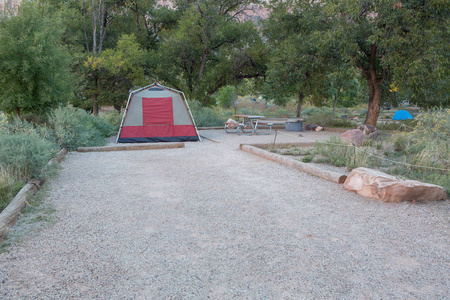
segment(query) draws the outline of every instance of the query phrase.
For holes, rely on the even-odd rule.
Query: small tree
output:
[[[100,89],[97,91],[99,104],[104,105],[109,105],[113,106],[118,110],[125,103],[129,93],[129,90],[135,86],[143,86],[148,82],[145,77],[143,65],[145,53],[141,48],[134,35],[125,35],[120,37],[115,48],[106,49],[97,57],[89,57],[85,65],[92,68],[96,68],[99,72],[98,77]]]
[[[0,110],[19,116],[24,113],[34,113],[41,114],[59,105],[68,101],[72,94],[69,67],[71,58],[67,50],[62,47],[61,42],[63,30],[60,19],[56,16],[50,16],[48,7],[35,2],[22,2],[16,15],[0,18]]]
[[[232,106],[234,109],[236,115],[236,109],[237,91],[236,87],[232,86],[227,86],[219,89],[217,93],[215,98],[217,99],[218,103],[221,107],[228,108]]]

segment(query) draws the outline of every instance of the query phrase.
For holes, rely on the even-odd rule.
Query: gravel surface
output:
[[[83,153],[69,153],[62,165],[61,175],[50,181],[46,203],[54,207],[54,222],[8,247],[0,256],[0,299],[207,299],[448,299],[450,282],[449,202],[384,204],[347,191],[341,186],[238,150],[239,143],[270,143],[275,136],[239,136],[211,130],[199,133],[218,142],[187,143],[184,149]],[[328,138],[329,132],[311,132],[302,137],[277,135],[280,142],[297,142],[301,139]],[[20,221],[11,234],[20,234],[26,224]]]

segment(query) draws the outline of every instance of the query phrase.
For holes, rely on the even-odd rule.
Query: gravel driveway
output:
[[[212,130],[199,133],[218,142],[188,143],[181,149],[87,153],[71,153],[66,158],[59,176],[50,181],[47,202],[53,206],[55,222],[9,247],[0,256],[0,299],[94,299],[403,299],[448,299],[450,292],[449,202],[387,204],[359,196],[338,185],[238,150],[239,143],[270,143],[275,135],[243,137]],[[327,138],[327,133],[303,133],[304,137],[279,135],[277,141],[298,142],[306,139]],[[24,229],[20,222],[14,229],[13,235]]]

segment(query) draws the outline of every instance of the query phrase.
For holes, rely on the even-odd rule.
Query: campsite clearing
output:
[[[275,136],[243,136],[226,134],[222,129],[199,132],[219,144],[208,141],[185,144],[185,148],[137,151],[70,153],[62,164],[63,168],[59,176],[50,182],[46,201],[55,208],[55,222],[19,243],[15,243],[0,254],[0,294],[3,299],[38,298],[116,299],[121,298],[146,299],[199,299],[264,298],[268,299],[341,298],[446,298],[449,293],[449,202],[384,204],[347,191],[342,186],[298,171],[239,150],[239,144],[269,144]],[[298,143],[305,139],[327,139],[333,132],[303,132],[302,137],[278,136],[279,143]],[[20,233],[27,222],[19,222],[9,237]]]

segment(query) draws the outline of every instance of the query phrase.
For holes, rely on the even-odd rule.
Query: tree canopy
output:
[[[448,89],[449,69],[448,48],[449,8],[440,1],[411,1],[405,2],[394,0],[384,1],[351,0],[301,1],[273,1],[274,7],[266,28],[269,41],[274,45],[268,73],[273,83],[279,78],[285,83],[283,87],[286,94],[297,89],[299,93],[310,94],[323,90],[323,75],[344,68],[351,67],[359,71],[366,81],[368,89],[368,110],[365,123],[375,125],[378,117],[380,104],[390,85],[396,86],[396,90],[410,97],[412,101],[422,106],[449,105]]]
[[[345,100],[347,104],[352,103],[365,91],[368,108],[366,123],[376,124],[381,102],[394,100],[408,100],[422,107],[450,106],[449,63],[449,36],[450,8],[444,1],[356,0],[331,0],[321,1],[299,0],[268,1],[248,0],[174,0],[169,2],[153,0],[118,1],[106,0],[39,0],[41,1],[22,1],[17,15],[1,15],[0,20],[0,109],[9,113],[35,112],[40,113],[61,103],[69,102],[97,113],[99,105],[112,105],[118,109],[125,104],[129,89],[157,81],[183,91],[203,105],[216,105],[215,95],[221,88],[254,82],[260,93],[282,105],[294,97],[298,100],[297,112],[299,116],[304,99],[318,105]],[[264,20],[251,9],[265,4],[270,16]]]
[[[19,8],[17,15],[11,15],[0,18],[0,110],[19,116],[26,113],[43,113],[50,109],[68,101],[72,92],[70,76],[70,66],[71,58],[68,52],[62,44],[63,29],[61,20],[58,15],[50,15],[48,6],[30,2],[23,2]]]

